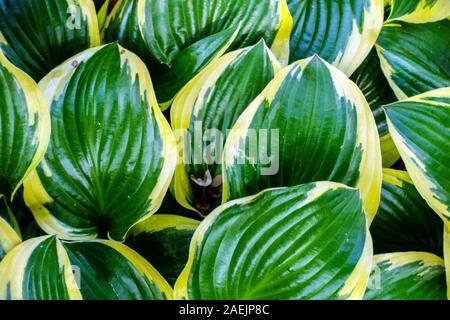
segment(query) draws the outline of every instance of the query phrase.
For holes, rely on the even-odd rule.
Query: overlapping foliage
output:
[[[448,0],[206,0],[19,0],[0,0],[0,285],[0,299],[442,299],[450,298],[450,125],[450,4]]]

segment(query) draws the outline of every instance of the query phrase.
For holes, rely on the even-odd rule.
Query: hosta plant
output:
[[[69,0],[0,0],[0,299],[73,300],[125,299],[130,300],[212,299],[344,299],[389,300],[450,298],[450,37],[450,1],[444,0]]]

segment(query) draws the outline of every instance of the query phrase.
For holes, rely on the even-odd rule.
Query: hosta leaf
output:
[[[383,18],[384,5],[383,0],[343,0],[339,1],[329,0],[288,0],[288,5],[293,17],[294,24],[292,37],[290,43],[290,61],[306,58],[314,54],[318,55],[341,70],[349,76],[353,73],[364,60],[372,48],[381,29]]]
[[[230,202],[218,208],[205,219],[195,233],[191,244],[189,261],[175,286],[175,297],[193,299],[360,299],[364,292],[370,271],[372,256],[372,244],[358,190],[349,188],[343,185],[327,182],[318,182],[295,187],[267,190],[258,195]]]
[[[158,209],[168,188],[175,168],[176,156],[175,140],[168,124],[157,105],[148,71],[137,56],[114,43],[81,53],[56,69],[39,83],[51,107],[52,133],[49,148],[41,164],[25,183],[25,200],[41,227],[49,234],[57,234],[64,238],[90,238],[107,235],[115,240],[122,240],[129,229],[135,224],[148,217]]]
[[[209,63],[214,61],[227,50],[235,38],[239,30],[239,26],[229,28],[200,40],[182,51],[174,59],[170,66],[166,66],[156,59],[146,45],[141,32],[138,19],[140,11],[137,6],[144,3],[143,1],[129,0],[124,0],[118,2],[109,16],[105,26],[104,36],[107,42],[119,39],[121,44],[137,53],[146,63],[153,74],[158,74],[155,84],[155,90],[162,108],[165,109],[169,107],[175,94],[191,79],[203,68]],[[187,69],[187,65],[192,66]]]
[[[381,154],[376,125],[370,109],[361,91],[341,72],[318,57],[315,56],[293,64],[279,72],[262,93],[255,99],[238,120],[227,140],[224,152],[224,175],[223,202],[254,194],[269,187],[291,186],[314,181],[331,181],[343,183],[361,190],[366,212],[370,222],[378,209],[381,186]]]
[[[139,300],[170,299],[172,295],[172,289],[162,277],[147,261],[125,245],[110,241],[65,242],[60,240],[54,236],[46,236],[32,239],[25,242],[11,251],[0,264],[0,299],[51,300],[77,300],[81,299],[90,300]]]
[[[384,113],[381,106],[397,101],[395,95],[389,85],[380,67],[380,62],[375,49],[372,49],[369,55],[357,70],[352,74],[351,78],[359,87],[365,96],[374,115],[380,137],[383,165],[385,167],[389,167],[399,160],[400,156],[389,134]]]
[[[137,0],[119,0],[113,8],[106,20],[101,35],[104,41],[108,42],[119,39],[121,45],[131,50],[139,56],[148,66],[158,64],[147,50],[139,28],[138,19],[138,4],[144,2]]]
[[[262,41],[256,45],[229,53],[208,66],[195,78],[186,85],[177,96],[172,106],[171,117],[172,128],[177,131],[180,160],[174,178],[174,193],[179,203],[189,209],[196,210],[202,214],[207,214],[219,204],[221,199],[222,149],[226,138],[227,130],[231,129],[240,115],[273,78],[280,66],[270,51]],[[194,181],[204,180],[205,176],[211,176],[211,181],[199,184]],[[214,185],[215,179],[220,181]],[[201,145],[197,144],[200,137]]]
[[[129,236],[126,241],[126,244],[143,256],[146,260],[151,262],[152,264],[171,285],[173,285],[188,261],[189,247],[193,235],[200,222],[192,219],[174,215],[156,214],[145,221],[139,224],[131,230]]]
[[[235,49],[239,46],[247,47],[262,37],[271,45],[279,45],[278,41],[286,41],[289,36],[290,28],[286,28],[290,23],[290,16],[285,0],[258,1],[254,0],[237,0],[232,5],[227,1],[193,0],[183,1],[165,0],[161,1],[147,0],[145,2],[144,20],[140,20],[141,28],[144,39],[156,58],[163,63],[170,63],[172,57],[176,56],[182,47],[194,43],[205,36],[201,34],[214,34],[220,31],[241,24],[242,28],[233,46]],[[165,9],[168,19],[161,19],[160,13]],[[173,32],[177,32],[177,37],[170,37]]]
[[[389,0],[391,3],[391,11],[388,20],[393,20],[398,19],[406,22],[419,23],[432,22],[448,18],[450,15],[450,2],[447,0]]]
[[[100,44],[99,28],[94,4],[92,0],[43,0],[39,1],[31,0],[0,0],[0,39],[0,47],[11,61],[35,79],[39,80],[55,67],[73,55],[83,50]]]
[[[4,257],[5,255],[22,241],[18,228],[16,220],[8,205],[7,199],[2,195],[0,195],[0,262]]]
[[[435,211],[446,221],[450,221],[450,169],[446,166],[450,161],[450,88],[439,89],[387,106],[385,110],[388,122],[389,130],[405,164],[409,174],[417,189],[422,196]]]
[[[389,169],[384,169],[383,174],[383,183],[381,197],[380,207],[370,229],[373,239],[375,253],[397,252],[410,251],[421,251],[433,253],[439,256],[443,256],[443,223],[417,191],[407,172]]]
[[[48,144],[50,132],[49,115],[46,102],[36,83],[27,75],[9,62],[0,50],[0,168],[0,195],[4,195],[9,198],[13,196],[22,183],[24,179],[39,162],[43,156]]]
[[[254,44],[262,38],[266,41],[279,59],[287,63],[289,48],[289,38],[292,25],[292,20],[285,0],[237,0],[232,2],[221,0],[189,0],[185,1],[167,0],[122,0],[117,4],[108,20],[105,32],[105,40],[111,41],[119,39],[120,43],[144,58],[155,80],[155,88],[159,102],[167,106],[179,90],[208,64],[212,62],[226,51],[246,47]]]
[[[367,300],[446,300],[445,271],[443,260],[433,254],[421,252],[401,252],[378,255],[374,256],[374,263],[368,287],[364,297]]]
[[[450,32],[450,20],[446,19],[433,22],[422,23],[420,19],[412,22],[406,22],[402,20],[388,20],[384,25],[376,46],[380,58],[383,71],[396,95],[400,100],[426,92],[435,89],[450,86],[450,52],[448,49],[450,46],[450,39],[448,35]],[[416,13],[419,16],[425,12]],[[449,11],[446,16],[450,16]]]

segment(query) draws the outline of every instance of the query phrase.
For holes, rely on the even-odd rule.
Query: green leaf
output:
[[[6,56],[17,66],[26,72],[37,81],[46,75],[52,69],[73,55],[83,50],[100,44],[99,28],[94,4],[92,0],[44,0],[40,1],[28,0],[0,0],[0,50],[4,51]]]
[[[443,260],[436,256],[429,253],[419,252],[400,252],[374,256],[373,268],[367,290],[364,296],[364,300],[446,300],[445,271]]]
[[[203,221],[195,233],[191,244],[189,261],[175,286],[175,298],[200,299],[341,299],[360,299],[364,292],[370,271],[372,256],[372,243],[358,190],[330,182],[318,182],[295,187],[267,190],[258,195],[230,202],[218,208]]]
[[[450,170],[446,165],[450,160],[450,103],[450,87],[431,91],[388,106],[385,111],[390,132],[411,177],[418,191],[427,202],[430,207],[444,220],[445,229],[444,236],[444,255],[446,263],[450,266],[450,239],[448,235],[450,228]],[[447,277],[447,283],[450,287],[450,272]],[[450,298],[450,288],[447,296]]]
[[[262,93],[255,99],[238,120],[228,137],[224,152],[224,175],[223,202],[254,194],[267,188],[289,186],[316,181],[333,181],[360,188],[369,222],[373,219],[378,207],[381,187],[381,151],[375,121],[371,111],[361,91],[341,72],[318,57],[315,56],[293,64],[279,72]]]
[[[167,101],[171,101],[175,94],[178,92],[206,66],[210,63],[214,65],[216,61],[229,47],[239,32],[240,28],[230,28],[210,36],[198,41],[189,47],[180,52],[173,60],[170,67],[163,72],[159,73],[160,75],[155,83],[155,90],[160,100],[166,102],[161,106],[164,110],[171,104]]]
[[[389,169],[384,169],[383,174],[383,183],[381,197],[380,207],[370,229],[373,239],[375,254],[379,253],[413,251],[420,251],[429,252],[442,257],[443,255],[443,223],[417,191],[407,172]]]
[[[169,284],[173,285],[188,261],[189,247],[193,235],[200,222],[192,219],[174,215],[157,214],[139,224],[131,230],[126,242],[129,247],[135,250],[154,266],[168,282]]]
[[[158,100],[166,108],[180,89],[206,66],[217,59],[226,51],[245,47],[255,44],[262,38],[268,43],[276,57],[287,64],[289,48],[289,38],[292,26],[292,20],[285,0],[234,0],[231,6],[229,1],[221,0],[194,0],[180,1],[158,0],[121,0],[116,6],[107,21],[104,35],[107,42],[118,40],[123,45],[143,57],[155,79],[155,88]],[[239,33],[232,34],[239,28]]]
[[[389,0],[391,3],[391,11],[388,20],[394,20],[398,19],[406,22],[419,23],[432,22],[448,18],[450,15],[450,2],[447,0]]]
[[[343,0],[339,1],[329,0],[288,0],[288,5],[293,17],[294,24],[292,37],[290,43],[290,61],[294,61],[312,56],[313,54],[317,54],[349,76],[353,73],[364,60],[372,48],[381,29],[383,18],[384,7],[383,0]]]
[[[450,46],[450,38],[446,35],[450,34],[450,20],[446,19],[434,22],[421,23],[418,19],[417,23],[406,22],[401,20],[388,20],[384,25],[376,46],[381,62],[382,69],[392,88],[399,100],[414,96],[435,89],[450,86],[450,52],[448,49]]]
[[[37,165],[43,156],[48,144],[50,132],[49,115],[46,102],[36,83],[27,75],[9,62],[0,50],[0,164],[0,194],[12,199],[25,178]]]
[[[116,240],[123,240],[127,231],[135,224],[147,218],[158,209],[170,184],[176,164],[176,144],[171,130],[156,102],[149,74],[144,64],[136,55],[114,43],[83,52],[55,70],[39,83],[51,107],[52,129],[50,145],[41,164],[25,183],[25,200],[41,227],[49,234],[56,234],[65,239],[91,238],[108,236]]]
[[[389,85],[381,69],[379,60],[375,49],[372,49],[369,55],[361,65],[353,74],[350,79],[356,83],[365,96],[374,115],[380,137],[382,157],[384,167],[390,167],[399,160],[400,156],[389,134],[384,113],[381,106],[397,101],[395,95]]]
[[[119,0],[114,7],[107,18],[103,27],[101,36],[105,42],[111,42],[119,39],[121,45],[138,55],[148,66],[152,65],[156,65],[156,61],[146,49],[138,24],[138,12],[137,6],[140,1],[130,0]]]
[[[74,242],[61,241],[54,236],[46,236],[26,241],[8,254],[0,264],[0,299],[37,300],[77,300],[81,299],[90,300],[141,300],[172,299],[172,289],[162,277],[147,261],[125,245],[110,241],[96,241]]]
[[[209,65],[196,77],[185,86],[176,97],[171,110],[171,125],[177,134],[180,160],[175,173],[174,184],[174,193],[178,202],[188,209],[195,210],[204,215],[219,205],[221,200],[222,150],[228,130],[232,128],[238,118],[242,113],[274,77],[275,73],[280,69],[279,64],[262,40],[257,45],[228,53],[214,63]],[[211,181],[200,184],[196,181],[204,179],[207,175],[211,175]],[[214,185],[215,180],[219,181]]]
[[[389,105],[385,109],[390,133],[406,166],[408,172],[418,191],[427,202],[446,222],[450,221],[450,170],[446,165],[450,160],[450,104],[450,88],[444,88],[428,92],[424,94]]]

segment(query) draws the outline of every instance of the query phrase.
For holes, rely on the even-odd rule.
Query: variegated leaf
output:
[[[372,243],[358,190],[349,188],[343,185],[327,182],[318,182],[295,187],[268,190],[254,196],[230,202],[218,208],[203,221],[195,233],[191,244],[189,260],[183,272],[175,284],[175,298],[204,299],[360,299],[364,293],[370,272],[372,256]]]
[[[450,225],[450,170],[446,166],[450,161],[450,87],[431,91],[388,106],[385,111],[387,116],[389,130],[400,153],[408,171],[415,185],[422,196],[444,221],[445,226],[444,235],[444,254],[446,263],[450,266],[450,239],[449,235]],[[447,283],[450,287],[450,273],[448,273]],[[450,288],[448,295],[450,299]]]
[[[133,225],[147,218],[158,209],[170,184],[176,163],[176,146],[172,131],[157,105],[148,71],[143,63],[136,55],[114,43],[88,50],[73,58],[50,73],[39,83],[51,107],[52,133],[49,148],[41,164],[25,183],[25,200],[41,227],[49,234],[57,234],[63,238],[93,238],[99,236],[122,240]]]
[[[428,203],[448,224],[450,220],[450,170],[447,166],[450,161],[450,88],[439,89],[389,105],[385,109],[389,130],[405,164],[408,172],[418,191]]]
[[[365,98],[357,86],[341,72],[318,57],[314,56],[291,65],[279,72],[274,79],[259,96],[255,99],[238,120],[228,138],[224,149],[224,175],[223,202],[254,194],[267,188],[274,187],[291,186],[314,181],[331,181],[343,183],[361,190],[364,206],[370,222],[373,218],[379,205],[381,185],[381,156],[379,139],[374,118]]]
[[[13,197],[25,178],[37,165],[43,156],[48,144],[50,133],[50,121],[46,102],[36,83],[30,77],[10,63],[0,50],[0,164],[0,195],[5,195],[8,199]]]
[[[93,0],[42,0],[38,1],[32,0],[0,0],[0,48],[13,63],[31,76],[37,81],[46,75],[52,69],[75,54],[90,47],[100,45],[100,37],[96,12]]]
[[[120,0],[108,20],[104,39],[111,41],[119,39],[120,43],[144,58],[155,80],[155,88],[158,100],[164,107],[168,106],[178,91],[207,65],[221,56],[224,52],[253,45],[262,38],[266,41],[279,59],[287,63],[289,48],[289,38],[292,25],[292,20],[285,0],[237,0],[232,3],[224,0],[189,0],[185,1],[163,0]]]
[[[394,253],[378,255],[374,256],[374,263],[368,287],[364,297],[365,300],[446,300],[445,271],[443,260],[436,256],[429,253],[419,252],[400,252]]]
[[[369,53],[377,38],[382,26],[384,5],[383,0],[343,0],[339,1],[331,0],[288,0],[289,8],[292,14],[294,23],[293,32],[290,44],[290,61],[294,61],[312,56],[313,54],[317,54],[349,76],[353,73],[364,60]]]
[[[376,46],[381,62],[382,69],[398,99],[402,100],[431,90],[450,86],[450,38],[447,34],[450,34],[450,5],[448,0],[394,0],[391,15],[384,24]]]
[[[400,20],[412,23],[424,23],[438,21],[443,19],[447,19],[450,15],[450,2],[447,0],[388,0],[391,8],[390,14],[387,20]]]
[[[395,95],[389,85],[380,67],[380,62],[375,49],[372,49],[372,51],[360,67],[352,74],[351,78],[359,87],[365,96],[374,115],[378,131],[380,137],[383,167],[390,167],[399,160],[400,156],[389,134],[384,113],[381,106],[397,101]]]

